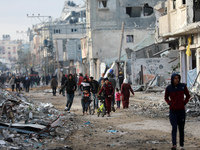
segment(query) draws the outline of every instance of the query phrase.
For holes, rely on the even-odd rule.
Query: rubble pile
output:
[[[22,92],[21,94],[16,93],[14,94],[1,88],[0,91],[0,149],[31,149],[46,149],[50,144],[55,145],[52,143],[61,143],[63,149],[71,149],[63,142],[75,129],[79,128],[75,120],[75,114],[71,113],[62,112],[55,109],[53,105],[49,103],[45,104],[46,103],[41,103],[37,105],[32,102],[25,97]]]
[[[143,103],[136,103],[130,106],[130,109],[134,111],[132,112],[137,115],[142,115],[147,117],[156,118],[168,118],[169,114],[169,107],[167,103],[165,102],[164,97],[164,92],[160,93],[160,92],[156,93],[151,95],[153,96],[146,95],[148,96],[144,96],[146,94],[142,94],[144,95],[140,97],[139,96],[139,100],[147,100]],[[193,100],[193,95],[191,95],[191,99],[190,100],[186,106],[186,111],[188,118],[189,116],[188,120],[198,121],[200,118],[200,106],[196,104],[197,102]]]

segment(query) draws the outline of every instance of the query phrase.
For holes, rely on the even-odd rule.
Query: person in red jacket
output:
[[[98,93],[99,96],[102,92],[105,92],[105,100],[108,116],[109,117],[110,117],[111,105],[112,98],[114,91],[114,90],[111,83],[109,82],[108,78],[106,78],[104,79],[105,83],[102,87],[100,91]]]
[[[130,85],[131,84],[129,84],[127,79],[124,79],[124,81],[122,85],[121,84],[121,89],[122,99],[123,109],[125,109],[129,107],[129,103],[130,93],[130,90],[133,95],[134,95],[134,93]]]
[[[180,83],[181,77],[181,76],[177,74],[172,74],[171,79],[171,85],[170,85],[166,88],[165,95],[165,100],[169,106],[170,110],[169,118],[172,126],[172,143],[173,145],[172,150],[176,150],[177,144],[176,140],[177,132],[177,125],[179,128],[180,144],[181,150],[184,150],[184,129],[186,116],[185,111],[185,106],[188,102],[190,98],[189,92],[186,85],[182,83]],[[184,95],[186,95],[186,98],[184,98]]]

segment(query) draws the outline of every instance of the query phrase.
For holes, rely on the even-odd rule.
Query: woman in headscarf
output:
[[[130,85],[131,84],[129,84],[127,79],[124,79],[122,86],[121,84],[121,89],[122,99],[123,109],[125,109],[129,107],[129,103],[130,91],[134,96],[134,93]]]

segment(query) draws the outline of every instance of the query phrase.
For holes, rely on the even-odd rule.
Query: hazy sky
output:
[[[38,23],[39,21],[35,18],[36,19],[27,18],[27,14],[31,15],[33,14],[38,15],[36,14],[52,16],[53,18],[54,19],[60,17],[62,9],[64,5],[65,0],[0,0],[0,39],[2,39],[2,34],[7,34],[11,35],[11,39],[13,40],[18,39],[24,39],[26,38],[25,34],[17,34],[16,31],[27,31],[28,27],[32,27],[32,25]],[[84,0],[72,0],[77,4],[84,4]]]

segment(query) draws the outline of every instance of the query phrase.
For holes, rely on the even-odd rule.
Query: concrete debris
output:
[[[0,149],[24,149],[29,150],[36,149],[46,149],[49,143],[58,142],[62,143],[71,133],[74,129],[78,129],[79,127],[74,118],[75,114],[74,113],[70,113],[59,111],[50,103],[40,103],[39,105],[35,104],[29,99],[24,96],[23,92],[19,94],[20,93],[13,93],[4,89],[0,87]]]

